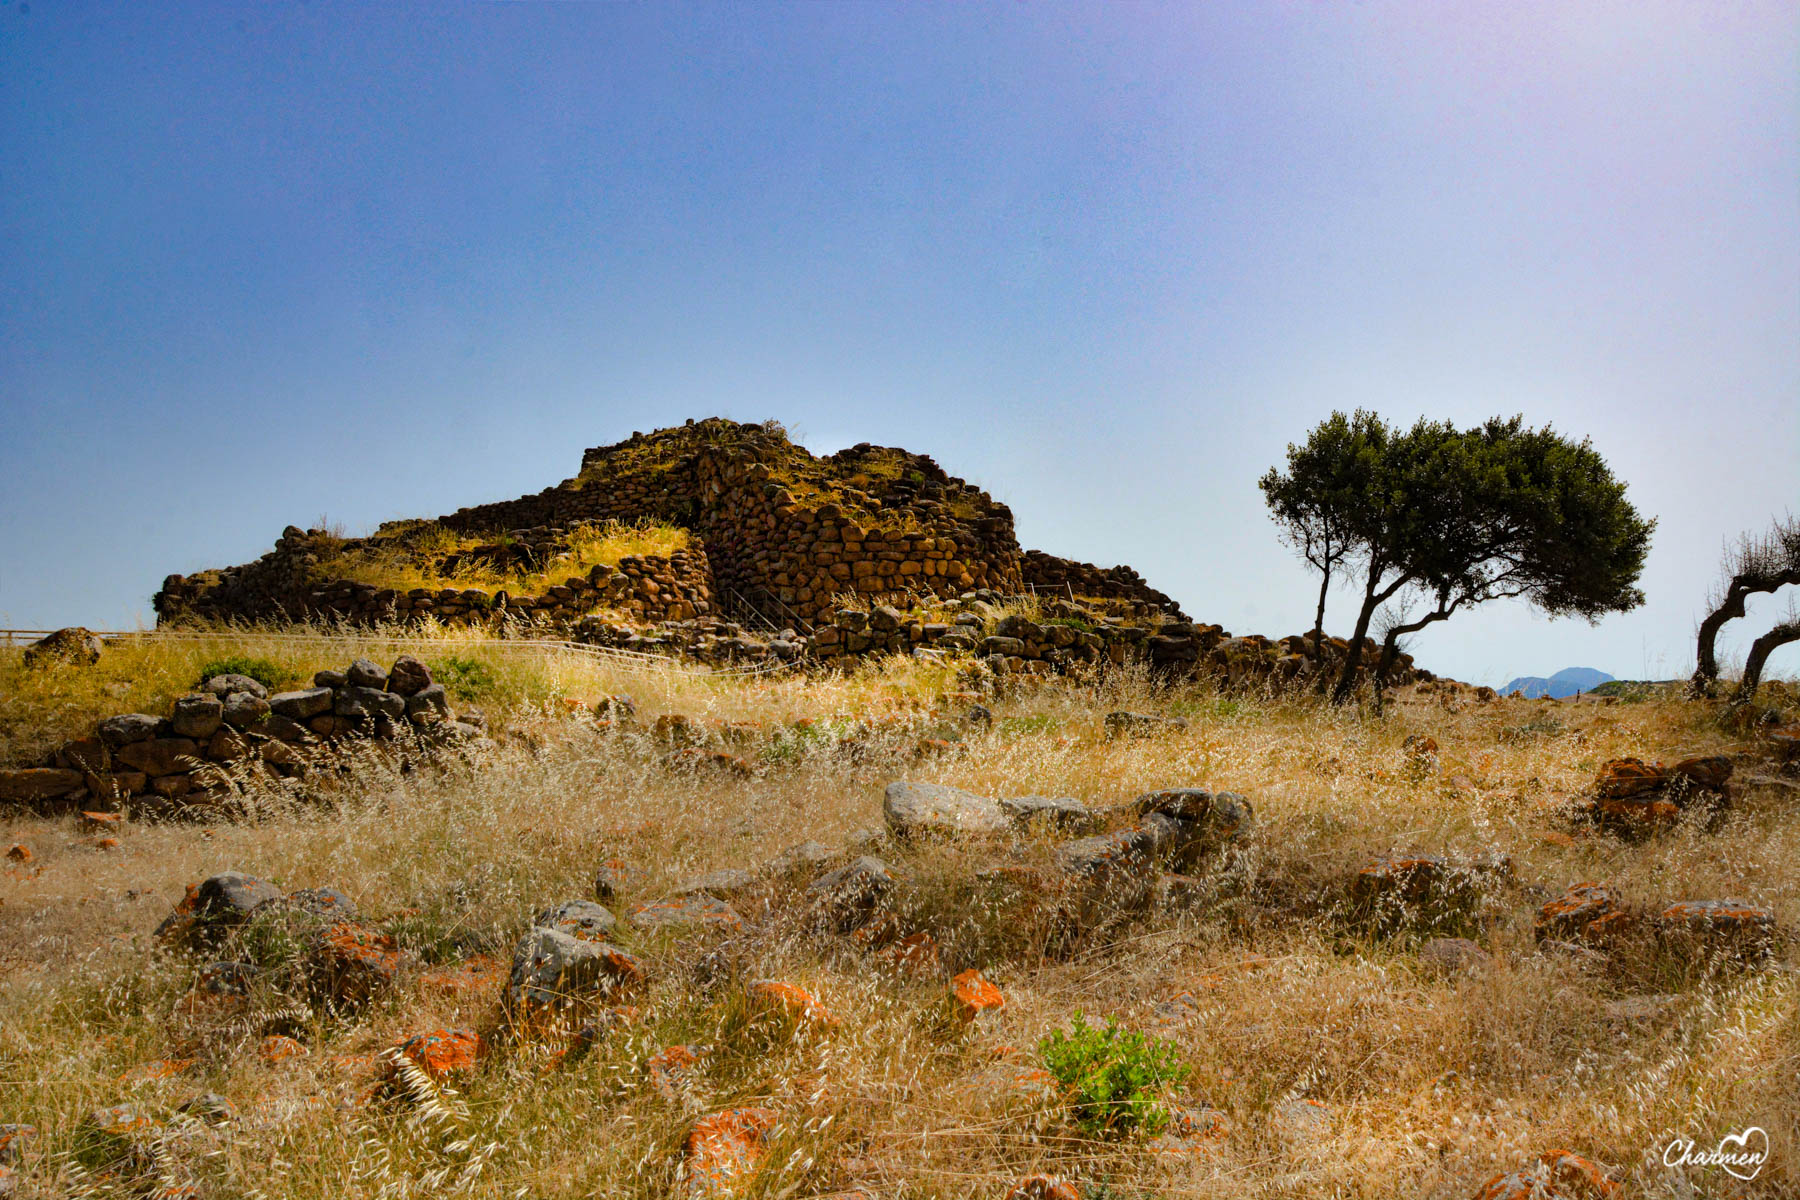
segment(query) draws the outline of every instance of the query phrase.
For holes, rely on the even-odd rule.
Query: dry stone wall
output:
[[[1038,550],[1028,550],[1023,553],[1022,574],[1026,586],[1035,592],[1064,592],[1072,597],[1081,596],[1128,602],[1137,614],[1163,613],[1180,620],[1186,619],[1179,606],[1172,598],[1149,586],[1135,570],[1125,565],[1103,568],[1087,563],[1056,557]]]
[[[390,669],[359,659],[342,671],[319,671],[310,687],[271,695],[260,682],[241,675],[218,675],[204,681],[199,690],[175,699],[167,716],[131,712],[100,721],[92,735],[67,742],[37,766],[0,769],[0,802],[47,812],[79,807],[108,812],[122,804],[161,812],[214,810],[260,783],[302,779],[353,744],[364,743],[428,754],[481,735],[478,715],[453,713],[443,686],[434,682],[425,663],[404,655]]]

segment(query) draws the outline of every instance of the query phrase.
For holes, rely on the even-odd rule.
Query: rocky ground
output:
[[[1768,724],[1723,725],[1711,706],[1671,699],[1578,705],[1474,698],[1431,683],[1403,690],[1383,715],[1113,673],[1098,681],[1020,676],[984,690],[942,664],[894,660],[843,677],[706,678],[554,661],[488,680],[486,737],[443,759],[335,753],[327,787],[272,787],[210,820],[15,812],[0,824],[0,1195],[660,1197],[1513,1197],[1786,1195],[1800,1187],[1800,1002],[1792,934],[1800,924],[1800,782],[1774,729],[1795,716],[1775,692]],[[31,685],[58,742],[120,708],[161,713],[196,682],[186,661],[119,665],[131,679]],[[1665,1164],[1671,1141],[1710,1151],[1755,1126],[1768,1153],[1750,1181],[1708,1163]],[[283,650],[302,680],[354,657],[324,639],[314,651]],[[0,708],[12,743],[32,743],[18,696]]]

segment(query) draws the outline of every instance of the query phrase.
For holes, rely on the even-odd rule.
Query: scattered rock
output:
[[[684,1143],[684,1173],[686,1193],[697,1200],[715,1200],[736,1195],[742,1186],[750,1181],[765,1152],[765,1139],[779,1118],[773,1109],[758,1107],[740,1107],[701,1117],[690,1130]]]
[[[666,1099],[680,1102],[689,1092],[705,1052],[699,1047],[692,1045],[672,1045],[659,1050],[646,1061],[646,1071],[655,1090]]]
[[[29,846],[23,843],[15,843],[9,846],[5,854],[6,860],[12,863],[22,865],[31,863],[36,857]]]
[[[528,932],[516,947],[507,995],[517,1009],[558,1008],[574,1000],[605,999],[640,985],[646,976],[642,963],[629,953],[606,942],[583,941],[557,929],[536,928]]]
[[[1490,965],[1493,958],[1478,943],[1466,938],[1435,937],[1424,942],[1419,950],[1420,959],[1447,974],[1453,974],[1474,971]]]
[[[1004,994],[977,970],[969,969],[958,974],[951,980],[950,993],[953,1011],[961,1022],[969,1024],[1003,1008],[1006,1002]]]
[[[768,863],[764,869],[767,874],[779,877],[789,876],[823,865],[836,857],[835,852],[823,843],[809,840],[788,848]]]
[[[778,1013],[789,1021],[821,1028],[835,1028],[839,1020],[810,992],[794,984],[776,980],[757,980],[747,985],[746,992],[753,1011]]]
[[[1040,1174],[1023,1177],[1018,1184],[1007,1193],[1006,1200],[1082,1200],[1082,1191],[1076,1183],[1056,1176]]]
[[[1775,920],[1773,911],[1733,899],[1683,901],[1666,907],[1657,919],[1657,933],[1664,942],[1686,950],[1751,961],[1767,958],[1773,949]]]
[[[656,930],[691,925],[736,929],[742,925],[742,918],[728,903],[704,892],[698,892],[638,905],[629,910],[629,922],[640,929]]]
[[[1184,731],[1187,727],[1187,722],[1179,718],[1170,718],[1147,714],[1124,711],[1107,713],[1104,719],[1105,736],[1110,740],[1124,737],[1147,738],[1166,733]]]
[[[104,643],[100,637],[84,627],[68,627],[56,631],[28,645],[23,652],[23,663],[27,668],[60,665],[91,666],[97,663],[104,648]]]
[[[827,923],[842,933],[863,925],[882,907],[895,886],[895,879],[890,867],[879,858],[864,855],[837,869],[819,877],[807,889],[815,909]]]
[[[898,781],[887,785],[884,795],[884,817],[890,830],[897,836],[995,834],[1004,832],[1010,827],[1011,819],[1000,802],[992,798],[938,784]]]
[[[471,1030],[439,1028],[411,1036],[399,1043],[386,1054],[390,1079],[396,1072],[397,1060],[404,1059],[415,1065],[435,1081],[473,1072],[486,1048],[481,1038]]]
[[[242,872],[226,871],[190,885],[184,898],[158,927],[154,936],[163,941],[182,941],[198,945],[212,942],[229,929],[245,922],[259,905],[282,898],[282,892],[273,885]]]
[[[616,928],[617,921],[613,913],[601,905],[590,901],[577,900],[567,902],[538,914],[533,927],[557,930],[580,940],[605,943]]]
[[[1572,884],[1563,894],[1541,906],[1534,927],[1535,938],[1540,942],[1553,939],[1591,946],[1609,946],[1636,928],[1637,920],[1613,888],[1598,882]]]
[[[1099,817],[1078,800],[1067,797],[1054,798],[1035,795],[1025,796],[999,799],[999,804],[1009,817],[1018,825],[1042,824],[1061,831],[1083,831],[1093,828]]]
[[[347,922],[332,925],[321,934],[309,954],[309,965],[315,990],[340,1007],[352,1008],[361,1006],[392,985],[398,978],[404,958],[393,936]]]
[[[696,893],[705,893],[721,899],[730,899],[755,887],[757,882],[756,877],[749,871],[737,868],[725,868],[700,875],[685,882],[676,890],[676,895],[688,895]]]
[[[594,888],[596,899],[603,903],[612,902],[644,880],[645,874],[641,869],[621,860],[614,859],[601,863],[596,872]]]

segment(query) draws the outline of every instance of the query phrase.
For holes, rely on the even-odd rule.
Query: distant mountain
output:
[[[1589,691],[1602,684],[1614,680],[1613,676],[1592,668],[1574,667],[1561,670],[1549,677],[1519,677],[1499,689],[1501,694],[1517,694],[1530,698],[1544,697],[1562,698]]]

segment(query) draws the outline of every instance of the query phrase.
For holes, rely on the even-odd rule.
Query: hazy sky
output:
[[[1800,10],[1787,3],[744,4],[112,5],[10,0],[0,15],[0,626],[132,626],[165,574],[254,559],[285,526],[329,517],[353,529],[540,489],[575,473],[582,449],[697,415],[780,419],[815,451],[867,440],[922,451],[1011,504],[1023,544],[1141,572],[1200,619],[1276,635],[1308,626],[1316,584],[1277,542],[1254,480],[1332,408],[1372,407],[1395,421],[1514,414],[1592,439],[1658,526],[1641,610],[1590,626],[1496,605],[1430,629],[1414,647],[1425,665],[1478,683],[1586,664],[1621,676],[1672,675],[1692,662],[1691,632],[1724,538],[1800,504]],[[1770,669],[1800,673],[1800,650],[1786,649]]]

